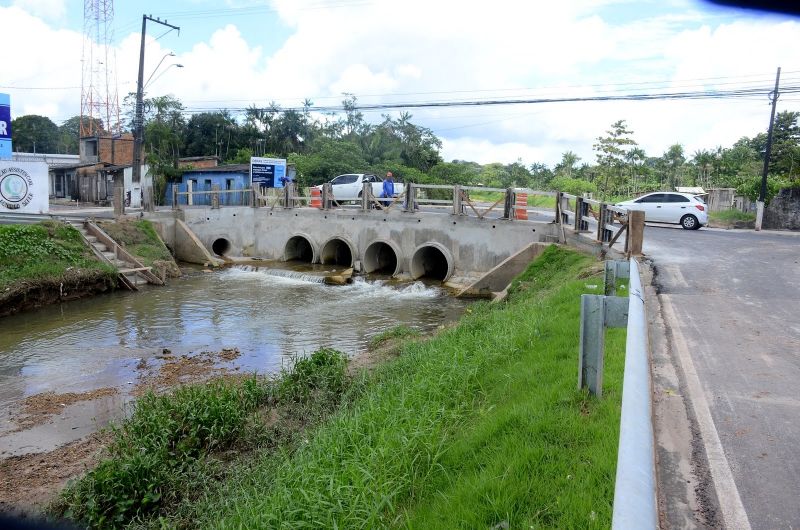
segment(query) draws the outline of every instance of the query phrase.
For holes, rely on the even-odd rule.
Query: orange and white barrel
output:
[[[516,193],[515,196],[516,197],[515,204],[515,218],[521,220],[528,220],[527,209],[527,193]]]
[[[321,191],[319,188],[313,187],[311,189],[311,198],[310,207],[322,209]]]

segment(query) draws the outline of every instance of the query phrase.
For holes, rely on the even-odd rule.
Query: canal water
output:
[[[367,281],[358,277],[351,285],[335,286],[323,284],[320,274],[331,270],[319,266],[308,272],[241,266],[213,272],[196,271],[163,287],[151,287],[137,293],[120,292],[57,305],[0,319],[0,455],[43,450],[87,433],[117,415],[128,400],[142,362],[156,359],[166,347],[175,355],[190,355],[236,347],[242,354],[228,364],[231,368],[262,373],[273,373],[294,356],[307,354],[321,347],[333,347],[352,355],[364,351],[372,337],[401,323],[425,332],[457,319],[467,306],[439,287],[419,283],[399,283],[388,280]],[[119,396],[92,404],[67,407],[58,422],[7,435],[13,428],[12,416],[26,397],[44,392],[81,392],[108,387],[119,389]]]

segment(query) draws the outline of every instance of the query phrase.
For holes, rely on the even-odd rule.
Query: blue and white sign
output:
[[[35,162],[0,161],[0,213],[6,212],[21,213],[47,213],[49,208],[48,194],[49,186],[48,167],[46,163],[41,161]]]
[[[286,160],[282,159],[255,157],[251,157],[250,167],[251,183],[258,186],[272,188],[283,188],[286,180]]]
[[[0,93],[0,159],[5,159],[10,160],[12,157],[12,146],[10,100],[10,95]]]

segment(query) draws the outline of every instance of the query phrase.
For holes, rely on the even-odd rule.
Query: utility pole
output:
[[[757,210],[755,226],[755,231],[760,231],[762,226],[763,216],[767,191],[767,180],[771,151],[777,100],[779,96],[779,85],[781,69],[782,68],[778,67],[776,76],[775,87],[772,98],[771,120],[769,124],[767,140],[765,151],[760,193],[757,203]]]
[[[141,184],[141,172],[143,136],[143,83],[146,29],[147,20],[180,31],[180,27],[169,24],[165,21],[147,15],[143,15],[142,23],[140,53],[138,72],[136,101],[134,123],[134,134],[132,178],[132,182]],[[153,212],[154,206],[152,185],[144,187],[142,191],[144,202],[144,210]]]

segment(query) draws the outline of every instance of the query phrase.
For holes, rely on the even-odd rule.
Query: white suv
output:
[[[684,229],[695,230],[708,224],[707,207],[701,196],[686,193],[670,192],[656,192],[644,195],[636,199],[617,203],[616,206],[645,212],[645,221],[652,222],[680,224]]]

